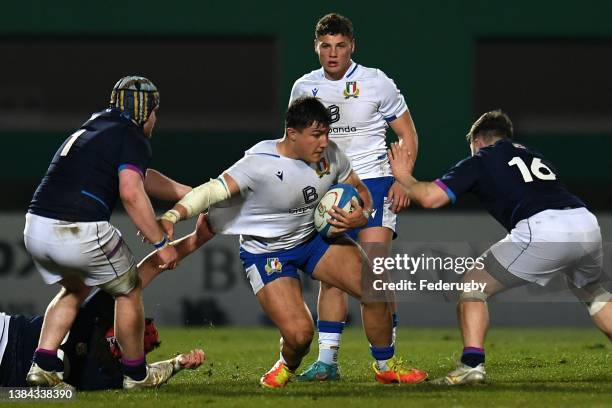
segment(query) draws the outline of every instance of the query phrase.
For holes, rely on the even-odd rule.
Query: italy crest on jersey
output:
[[[331,167],[329,162],[324,156],[320,161],[316,163],[316,172],[319,178],[321,178],[325,175],[329,175],[331,171]]]
[[[359,95],[360,91],[357,85],[357,81],[349,81],[351,82],[346,82],[346,86],[343,92],[345,99],[348,99],[352,97],[357,98]]]
[[[271,275],[276,272],[282,272],[282,264],[279,260],[279,258],[267,258],[265,268],[267,275]]]

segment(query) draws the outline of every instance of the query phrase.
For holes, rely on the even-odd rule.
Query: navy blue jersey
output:
[[[129,168],[139,172],[144,177],[152,156],[150,141],[144,134],[142,129],[116,109],[109,109],[95,114],[74,133],[65,140],[56,153],[29,206],[29,212],[45,217],[59,220],[79,222],[108,221],[119,197],[119,171],[125,168]]]
[[[460,196],[469,192],[474,193],[491,215],[509,231],[520,221],[547,209],[577,208],[586,206],[581,200],[569,192],[559,180],[553,165],[540,154],[508,139],[502,139],[494,144],[481,149],[475,155],[461,161],[434,183],[444,189],[453,203]]]

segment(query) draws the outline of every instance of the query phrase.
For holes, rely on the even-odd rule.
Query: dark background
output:
[[[518,139],[539,149],[557,166],[560,177],[596,211],[612,210],[612,176],[609,155],[612,150],[612,24],[612,3],[604,1],[438,1],[390,2],[374,6],[369,2],[310,2],[204,2],[200,1],[90,2],[78,1],[28,1],[4,3],[0,15],[0,132],[4,154],[0,166],[0,185],[5,192],[0,211],[23,211],[57,147],[92,112],[105,108],[112,86],[118,78],[129,73],[149,76],[161,91],[161,110],[153,141],[154,167],[184,182],[196,184],[215,176],[242,156],[243,151],[260,140],[282,136],[282,117],[294,79],[320,66],[313,51],[314,23],[325,13],[335,10],[351,18],[355,26],[357,46],[354,60],[363,65],[381,68],[402,89],[421,138],[416,176],[432,180],[469,153],[464,137],[471,123],[484,111],[502,107],[514,119]],[[471,208],[473,203],[467,199],[461,206]]]

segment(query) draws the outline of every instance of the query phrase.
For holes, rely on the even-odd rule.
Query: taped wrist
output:
[[[177,210],[171,209],[164,213],[161,217],[162,220],[165,220],[171,222],[172,224],[176,224],[180,219],[180,214]]]
[[[229,190],[225,182],[222,177],[217,179],[213,179],[195,188],[181,199],[178,203],[187,210],[187,218],[195,217],[213,205],[229,198],[230,196]]]

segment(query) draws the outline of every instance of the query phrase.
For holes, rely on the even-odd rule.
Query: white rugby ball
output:
[[[314,213],[314,225],[316,230],[325,237],[330,237],[336,232],[336,228],[327,222],[332,217],[328,212],[334,205],[350,213],[353,211],[355,202],[360,203],[361,199],[356,189],[352,185],[346,184],[337,184],[332,186],[319,202]]]

